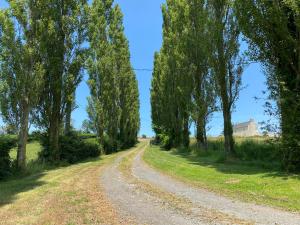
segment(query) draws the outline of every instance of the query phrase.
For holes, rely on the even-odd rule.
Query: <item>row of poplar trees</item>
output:
[[[119,5],[112,7],[112,1],[106,0],[95,0],[91,7],[90,16],[91,23],[90,26],[90,48],[91,46],[90,56],[87,62],[90,78],[88,82],[91,90],[91,96],[88,100],[88,108],[89,122],[93,125],[93,129],[97,134],[102,145],[107,154],[115,151],[119,148],[128,148],[133,146],[137,141],[137,137],[140,125],[139,110],[139,99],[138,86],[136,78],[130,62],[130,55],[128,42],[124,34],[123,17]]]
[[[224,123],[224,147],[226,155],[235,155],[233,132],[231,116],[242,86],[241,77],[245,66],[251,62],[260,62],[264,67],[270,94],[268,98],[274,101],[277,106],[271,113],[279,116],[281,130],[282,162],[288,170],[300,170],[300,2],[296,0],[271,0],[167,0],[162,7],[163,19],[163,42],[161,50],[155,54],[153,78],[151,91],[152,121],[154,131],[167,148],[183,146],[189,146],[189,132],[191,124],[196,123],[196,137],[199,145],[207,149],[207,140],[206,131],[209,120],[215,111],[222,110]],[[242,40],[250,47],[243,53],[240,48]],[[254,74],[252,79],[256,79]]]
[[[9,7],[0,11],[0,90],[1,115],[5,123],[15,128],[18,138],[17,164],[20,169],[26,168],[26,147],[28,136],[29,127],[32,123],[41,130],[47,133],[49,156],[49,161],[60,161],[60,134],[68,135],[71,131],[71,113],[76,107],[75,96],[76,88],[82,82],[84,71],[88,71],[90,79],[91,94],[89,108],[94,107],[95,111],[92,127],[97,127],[100,142],[103,143],[103,134],[114,140],[121,140],[126,146],[135,143],[139,125],[139,108],[137,83],[130,64],[130,59],[127,41],[124,34],[122,13],[118,5],[113,5],[113,0],[95,0],[90,6],[86,0],[8,0]]]

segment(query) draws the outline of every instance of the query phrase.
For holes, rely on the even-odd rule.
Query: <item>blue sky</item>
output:
[[[145,68],[149,69],[153,69],[153,58],[154,52],[160,49],[162,41],[162,25],[161,4],[165,2],[164,0],[118,0],[114,1],[120,5],[124,15],[124,23],[126,35],[130,43],[131,59],[132,64],[135,69]],[[246,121],[252,118],[259,122],[268,119],[264,114],[263,101],[256,101],[253,97],[262,97],[262,91],[266,90],[265,77],[259,64],[252,64],[246,68],[243,77],[243,85],[247,87],[241,91],[239,100],[237,102],[235,111],[232,117],[234,123]],[[151,127],[150,88],[152,75],[150,71],[136,71],[137,77],[139,85],[141,110],[140,108],[141,124],[141,129],[140,134],[153,135]],[[79,107],[74,112],[72,116],[75,128],[80,128],[83,120],[87,118],[86,109],[87,100],[86,99],[89,94],[89,89],[85,82],[82,82],[78,88],[76,95],[77,103]],[[223,121],[221,113],[216,113],[209,125],[209,135],[219,135],[223,129]],[[0,7],[4,7],[7,5],[4,0],[0,0]],[[87,75],[84,79],[87,80]]]

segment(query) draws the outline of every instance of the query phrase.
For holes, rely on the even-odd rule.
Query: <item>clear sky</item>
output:
[[[162,24],[161,5],[166,0],[115,0],[120,5],[124,15],[124,22],[126,35],[130,43],[131,59],[132,64],[135,69],[153,69],[153,58],[154,52],[160,49],[162,41]],[[263,101],[256,101],[253,97],[262,97],[262,91],[266,90],[265,77],[259,64],[253,64],[247,67],[243,75],[243,84],[246,88],[241,91],[240,97],[236,105],[236,109],[232,117],[233,123],[248,121],[251,117],[259,123],[267,118],[264,114]],[[147,71],[136,71],[137,78],[139,85],[141,110],[140,108],[141,124],[141,129],[140,134],[153,135],[151,127],[150,89],[152,72]],[[76,94],[76,100],[79,107],[73,114],[73,123],[76,128],[80,128],[83,120],[87,118],[86,109],[87,101],[86,99],[89,94],[89,89],[85,82],[81,82]],[[209,125],[211,128],[209,132],[210,135],[219,135],[223,129],[223,121],[221,113],[216,113]],[[0,0],[0,7],[4,7],[7,5],[4,0]],[[87,80],[87,75],[84,79]]]

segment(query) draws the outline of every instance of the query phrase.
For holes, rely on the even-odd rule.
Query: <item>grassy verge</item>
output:
[[[160,150],[160,147],[149,147],[144,154],[144,159],[148,164],[161,171],[197,186],[205,188],[215,192],[239,199],[273,206],[288,210],[300,212],[300,175],[288,175],[275,171],[265,169],[258,167],[247,165],[240,161],[234,162],[216,163],[216,159],[213,155],[205,154],[195,154],[185,151],[174,150],[169,152]]]
[[[64,224],[68,225],[75,224],[107,224],[107,220],[111,224],[120,224],[117,214],[104,195],[99,180],[99,175],[104,166],[112,162],[120,153],[90,160],[71,166],[47,169],[40,167],[40,170],[34,171],[30,169],[30,176],[16,177],[0,183],[0,224],[10,225],[11,224]],[[28,159],[34,162],[40,149],[38,143],[31,143],[28,147]],[[13,150],[10,156],[15,157],[15,153]]]

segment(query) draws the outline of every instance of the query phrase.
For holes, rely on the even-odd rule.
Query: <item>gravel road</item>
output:
[[[134,152],[125,152],[111,165],[105,170],[101,178],[101,182],[108,198],[116,208],[125,221],[135,221],[130,224],[156,224],[160,225],[173,224],[246,224],[259,224],[300,225],[300,215],[264,206],[249,203],[245,203],[220,196],[206,190],[195,188],[160,173],[146,165],[142,160],[142,155],[147,146],[146,142],[138,149],[132,151],[136,152],[132,160],[132,167],[127,176],[120,169],[120,163]]]

